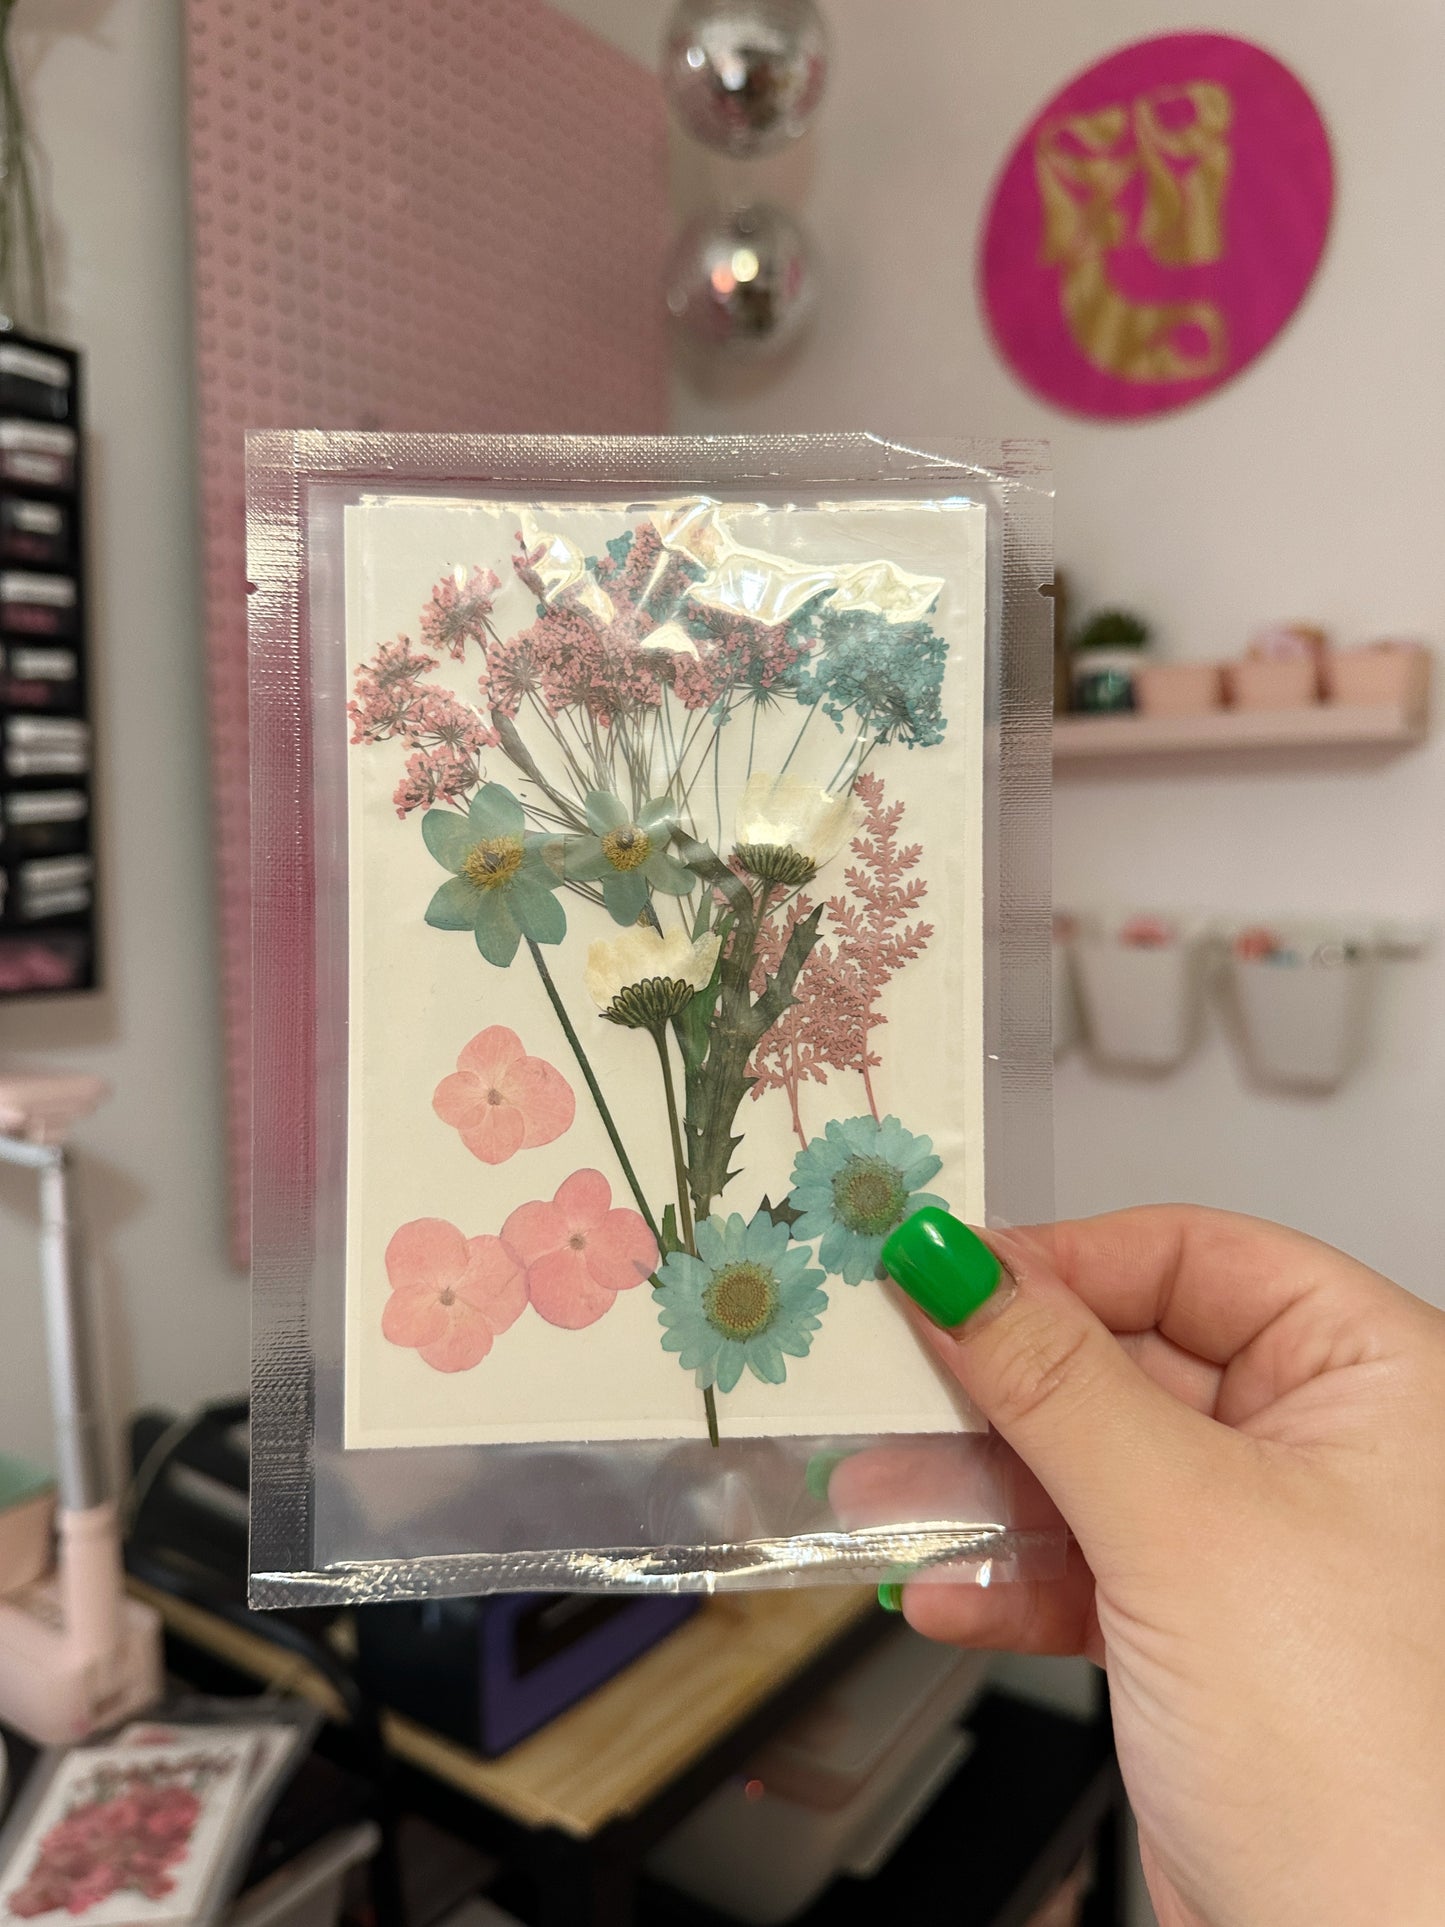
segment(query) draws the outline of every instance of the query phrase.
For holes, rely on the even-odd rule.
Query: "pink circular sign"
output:
[[[1212,392],[1250,364],[1284,327],[1306,294],[1324,249],[1334,195],[1329,139],[1315,104],[1299,80],[1274,57],[1239,38],[1203,33],[1170,35],[1127,46],[1076,78],[1048,104],[1024,134],[998,180],[979,258],[982,299],[998,348],[1020,378],[1048,401],[1086,416],[1133,419],[1177,408]]]

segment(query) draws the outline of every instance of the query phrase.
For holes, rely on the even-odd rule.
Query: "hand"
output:
[[[1445,1917],[1445,1316],[1346,1256],[1297,1233],[1243,1218],[1184,1207],[1126,1212],[1037,1231],[987,1234],[1011,1279],[959,1331],[943,1331],[909,1308],[932,1349],[1054,1498],[1076,1537],[1065,1579],[984,1589],[913,1581],[903,1611],[921,1633],[965,1646],[1088,1656],[1107,1668],[1121,1769],[1138,1819],[1145,1873],[1161,1927],[1437,1927]],[[833,1475],[842,1511],[852,1460]]]

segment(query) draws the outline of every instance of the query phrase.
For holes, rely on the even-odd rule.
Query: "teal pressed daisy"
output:
[[[664,1330],[662,1349],[678,1354],[682,1367],[695,1373],[698,1388],[731,1392],[747,1368],[762,1382],[781,1385],[786,1377],[786,1357],[806,1357],[827,1306],[823,1272],[813,1265],[811,1251],[791,1240],[788,1227],[759,1212],[748,1222],[739,1214],[711,1217],[696,1226],[696,1256],[673,1250],[661,1266],[653,1295]]]
[[[569,839],[565,854],[566,877],[577,881],[600,882],[606,907],[617,924],[632,925],[648,906],[649,887],[677,897],[690,893],[696,881],[691,871],[669,854],[668,845],[677,822],[676,807],[667,799],[649,800],[634,818],[622,801],[610,792],[594,791],[584,801],[590,834]]]
[[[942,1167],[929,1138],[909,1133],[894,1116],[879,1122],[870,1116],[827,1123],[824,1134],[795,1157],[790,1205],[799,1215],[792,1229],[796,1240],[819,1241],[818,1258],[826,1271],[853,1286],[879,1274],[882,1245],[889,1232],[915,1211],[930,1206],[948,1209],[945,1201],[921,1189]]]
[[[421,821],[427,850],[453,875],[437,889],[426,911],[426,923],[442,930],[471,930],[482,956],[503,969],[512,962],[523,936],[537,943],[559,944],[566,932],[566,912],[554,894],[562,880],[557,838],[527,832],[522,804],[506,787],[492,782],[475,791],[467,812],[430,809]]]

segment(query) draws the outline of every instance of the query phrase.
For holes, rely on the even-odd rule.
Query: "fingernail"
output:
[[[997,1256],[967,1225],[940,1208],[928,1207],[907,1218],[884,1242],[881,1259],[887,1271],[933,1322],[947,1330],[958,1329],[990,1300],[1006,1275]]]
[[[829,1484],[832,1474],[849,1454],[839,1452],[825,1452],[816,1455],[809,1460],[805,1472],[805,1484],[810,1495],[820,1502],[826,1502],[828,1498]]]
[[[902,1612],[903,1586],[896,1582],[882,1582],[878,1588],[878,1598],[879,1604],[885,1612],[897,1614]]]

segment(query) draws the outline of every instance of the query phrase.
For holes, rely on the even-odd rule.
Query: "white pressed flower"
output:
[[[762,880],[796,887],[806,882],[837,854],[856,831],[862,815],[850,791],[836,795],[800,778],[756,772],[748,779],[735,819],[735,852],[746,871]]]
[[[637,927],[612,940],[595,941],[590,947],[583,981],[602,1016],[629,1027],[652,1028],[678,1015],[712,977],[720,947],[720,937],[711,934],[695,941],[678,931],[663,935],[648,927]]]

